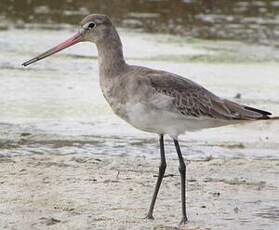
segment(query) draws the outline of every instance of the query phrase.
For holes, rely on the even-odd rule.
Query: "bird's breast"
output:
[[[127,115],[126,106],[128,98],[125,88],[119,81],[112,79],[104,79],[100,78],[100,83],[102,92],[106,100],[114,112],[114,113],[120,117],[125,120],[127,120]]]

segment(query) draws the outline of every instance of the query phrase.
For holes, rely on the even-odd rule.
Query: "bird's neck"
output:
[[[100,74],[101,76],[112,77],[119,75],[120,73],[124,71],[127,65],[124,59],[122,47],[122,44],[119,36],[115,29],[114,29],[108,38],[106,38],[96,44],[97,45],[98,53],[99,68]]]

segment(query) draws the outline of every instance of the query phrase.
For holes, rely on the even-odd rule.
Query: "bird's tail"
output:
[[[257,115],[261,115],[255,119],[261,119],[265,120],[270,119],[274,119],[271,117],[269,117],[273,114],[267,111],[262,110],[247,106],[243,106],[245,110],[246,110],[256,113]]]
[[[224,102],[226,107],[230,112],[233,116],[233,119],[240,120],[262,120],[275,119],[279,119],[279,117],[271,117],[272,114],[270,112],[262,110],[252,107],[241,104],[236,103],[225,99],[223,102]]]

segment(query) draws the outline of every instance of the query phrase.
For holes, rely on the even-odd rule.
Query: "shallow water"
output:
[[[0,5],[0,14],[1,20],[0,24],[2,29],[12,26],[24,28],[28,23],[42,23],[41,27],[56,28],[62,28],[64,23],[77,25],[81,18],[91,13],[103,13],[109,15],[118,26],[143,30],[146,32],[158,32],[185,35],[198,38],[239,40],[249,42],[255,42],[268,45],[278,46],[279,30],[279,0],[259,0],[255,1],[247,0],[232,0],[234,1],[222,0],[217,1],[211,0],[124,0],[120,1],[116,0],[62,0],[58,1],[52,0],[1,0]],[[12,21],[12,25],[6,24]]]
[[[98,77],[97,54],[96,48],[91,44],[80,44],[52,57],[25,68],[19,65],[24,61],[62,41],[74,32],[73,27],[61,30],[19,29],[12,29],[0,31],[0,81],[0,127],[1,155],[40,154],[68,154],[76,153],[93,154],[142,155],[154,157],[158,157],[158,151],[154,143],[158,141],[156,135],[146,133],[136,130],[114,115],[105,101],[101,93]],[[124,44],[125,55],[129,63],[142,65],[165,70],[186,76],[203,85],[218,95],[232,100],[237,94],[241,94],[241,99],[234,100],[267,110],[279,116],[279,84],[278,77],[279,71],[278,60],[279,54],[277,50],[267,46],[249,45],[238,42],[221,41],[217,42],[195,39],[188,39],[171,35],[140,33],[134,30],[120,29],[120,33]],[[222,157],[279,158],[279,121],[259,121],[241,126],[227,127],[186,134],[182,139],[183,153],[190,158]],[[171,157],[175,157],[173,144],[168,140],[167,145],[167,152]]]

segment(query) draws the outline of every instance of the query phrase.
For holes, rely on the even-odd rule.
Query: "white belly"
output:
[[[211,128],[230,124],[224,121],[207,118],[198,118],[188,117],[175,112],[165,111],[157,109],[152,108],[141,103],[137,103],[135,104],[126,104],[121,106],[118,110],[118,112],[121,111],[121,113],[117,113],[121,118],[125,120],[133,126],[139,129],[144,131],[151,132],[159,134],[169,134],[170,136],[175,137],[188,131],[195,131],[200,130],[206,128]]]

